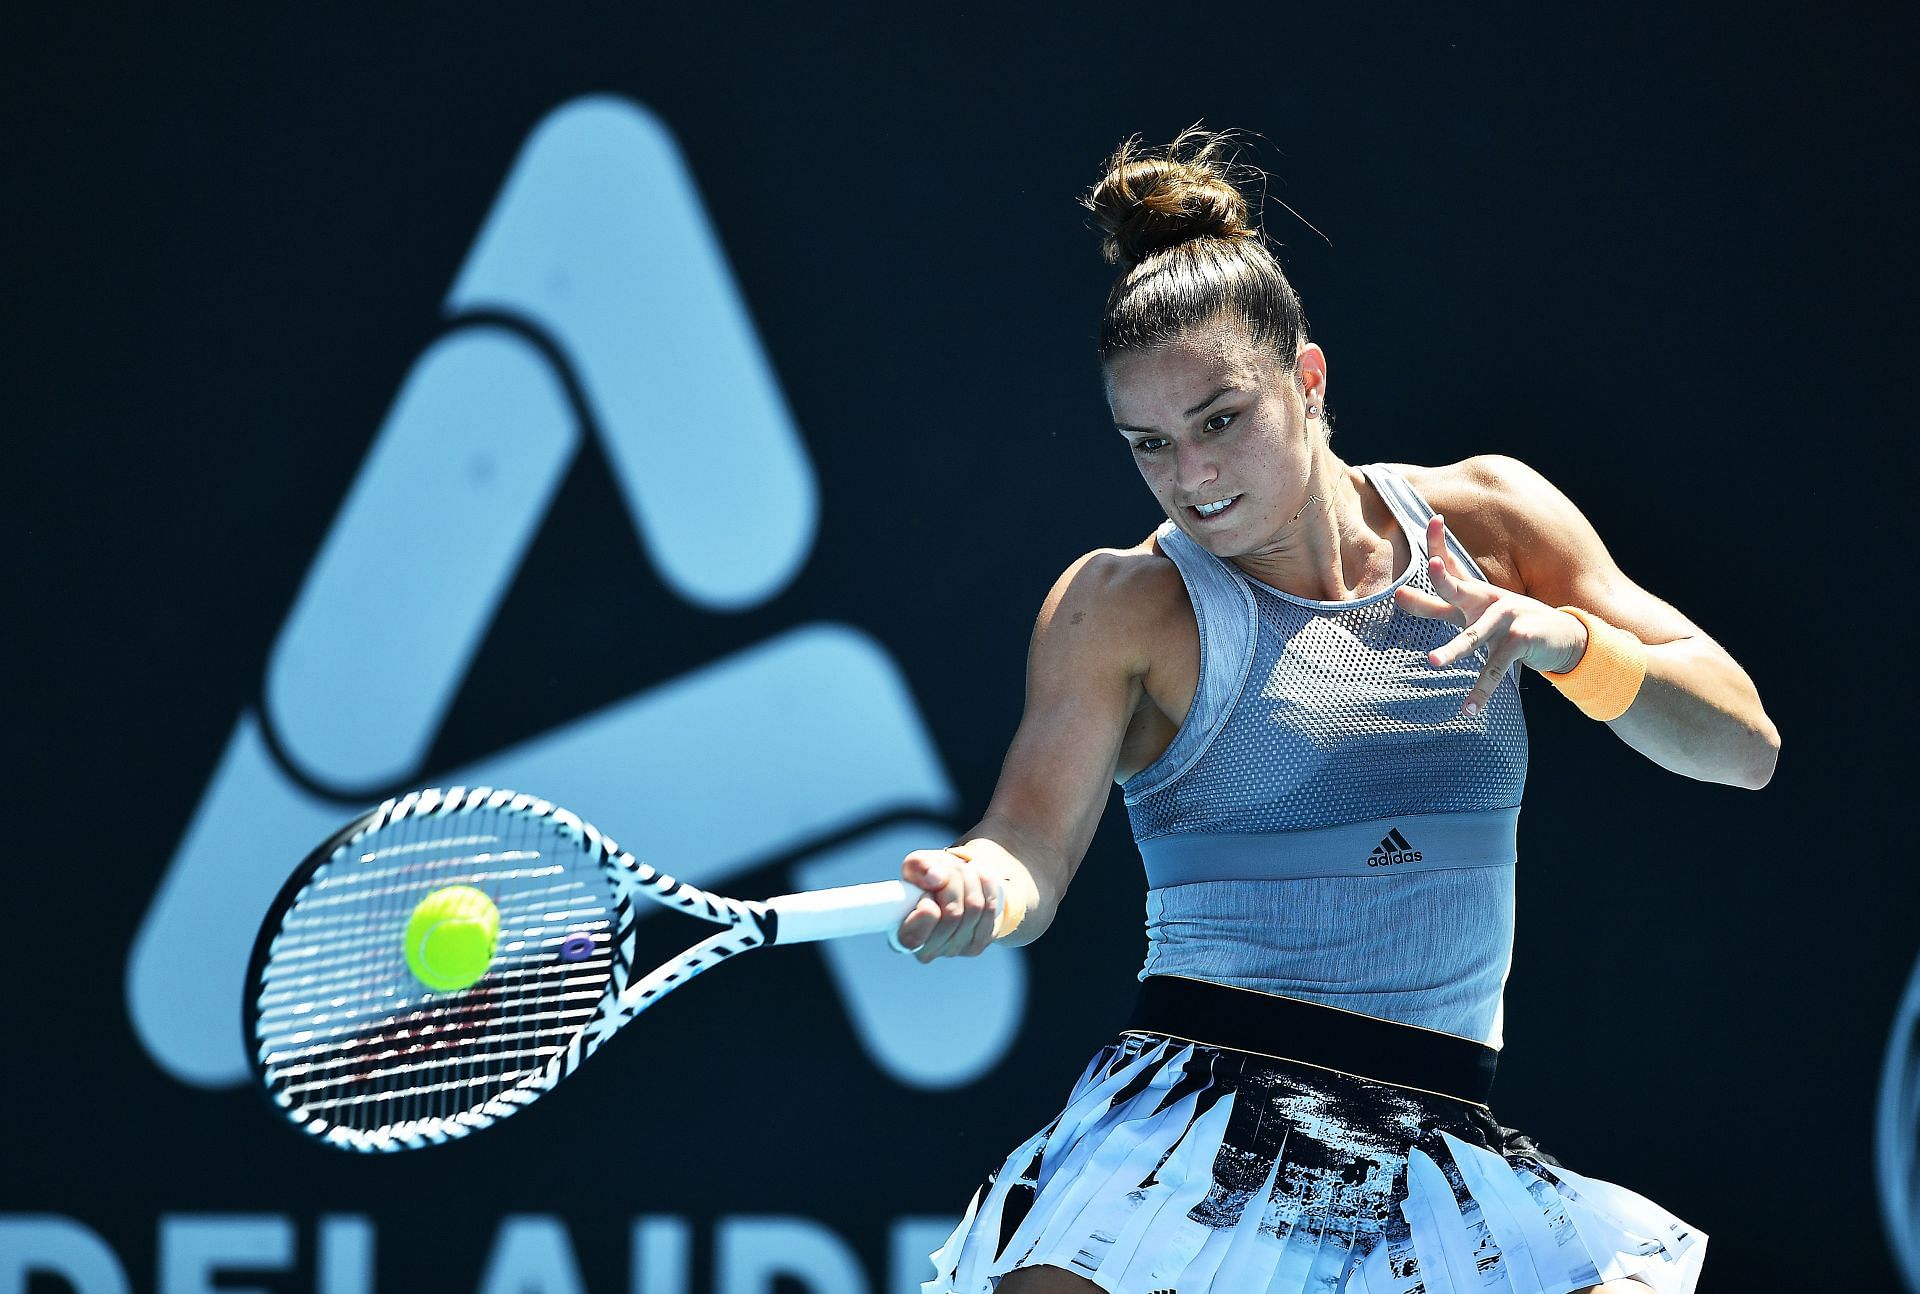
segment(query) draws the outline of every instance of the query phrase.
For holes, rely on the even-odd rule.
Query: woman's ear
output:
[[[1327,387],[1327,366],[1325,352],[1315,343],[1307,342],[1300,347],[1296,354],[1295,365],[1296,375],[1308,404],[1324,407]]]

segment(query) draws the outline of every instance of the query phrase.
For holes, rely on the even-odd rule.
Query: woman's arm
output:
[[[1158,591],[1167,574],[1179,578],[1164,559],[1144,551],[1099,550],[1081,558],[1057,580],[1039,614],[1030,647],[1025,709],[985,815],[951,850],[918,850],[903,861],[902,879],[928,891],[928,897],[902,921],[897,937],[925,963],[941,955],[976,955],[992,942],[1001,900],[1026,908],[1021,924],[1003,938],[1012,945],[1029,943],[1045,932],[1088,847],[1107,800],[1128,723],[1142,704]]]
[[[1442,602],[1403,588],[1398,598],[1409,610],[1450,619],[1470,629],[1431,657],[1436,665],[1447,665],[1483,645],[1489,660],[1465,704],[1484,706],[1505,669],[1516,660],[1538,670],[1565,672],[1579,662],[1587,646],[1587,630],[1579,620],[1554,608],[1572,604],[1632,634],[1646,646],[1646,676],[1630,707],[1608,725],[1629,745],[1664,768],[1698,779],[1757,789],[1769,781],[1777,759],[1780,738],[1747,674],[1726,651],[1678,610],[1639,586],[1619,569],[1589,521],[1564,494],[1533,469],[1509,457],[1488,456],[1460,464],[1458,476],[1445,491],[1453,529],[1471,551],[1497,554],[1513,588],[1473,580],[1451,560],[1431,568]],[[1430,551],[1439,551],[1436,519],[1429,532]]]

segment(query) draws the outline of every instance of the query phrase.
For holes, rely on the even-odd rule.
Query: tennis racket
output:
[[[706,970],[751,949],[886,931],[912,910],[922,893],[898,880],[798,893],[753,903],[709,893],[641,863],[593,826],[549,801],[503,789],[454,787],[419,791],[381,804],[313,851],[286,884],[262,927],[251,961],[243,1010],[254,1066],[271,1099],[297,1126],[330,1146],[361,1152],[390,1152],[447,1142],[489,1127],[548,1092],[636,1015]],[[468,937],[484,923],[474,910],[497,912],[497,934],[483,954],[465,953],[484,972],[461,988],[433,988],[437,973],[419,960],[421,916],[439,912],[450,895]],[[651,970],[636,964],[635,927],[648,902],[725,927]]]

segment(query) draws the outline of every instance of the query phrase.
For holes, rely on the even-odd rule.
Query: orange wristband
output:
[[[1025,887],[1011,876],[1003,878],[1003,908],[996,921],[994,936],[996,940],[1002,939],[1014,932],[1024,919],[1028,908],[1026,890],[1031,884],[1030,880]]]
[[[1626,713],[1637,696],[1646,674],[1646,648],[1637,636],[1577,607],[1563,606],[1557,609],[1578,618],[1587,628],[1588,640],[1586,649],[1574,668],[1563,673],[1542,672],[1542,676],[1570,699],[1586,716],[1608,722]]]
[[[1035,885],[1023,865],[1002,850],[1005,864],[1002,868],[1001,885],[1002,907],[996,918],[994,936],[996,941],[1004,938],[1014,932],[1024,919],[1029,909],[1029,896],[1036,893]],[[974,860],[963,844],[949,847],[945,851],[971,865]]]

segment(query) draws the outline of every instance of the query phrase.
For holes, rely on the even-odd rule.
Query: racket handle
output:
[[[764,903],[779,916],[775,944],[785,944],[814,941],[889,931],[924,898],[924,891],[895,880],[858,885],[800,892],[772,898]]]

